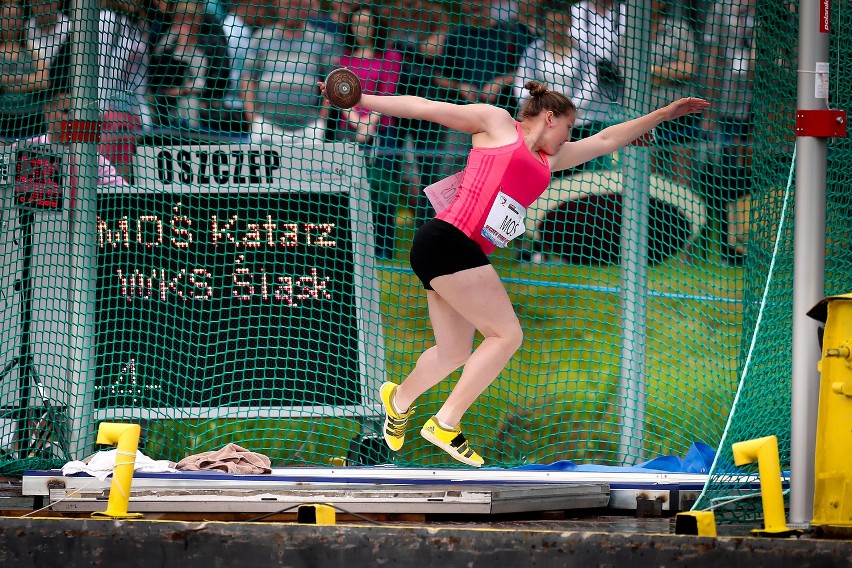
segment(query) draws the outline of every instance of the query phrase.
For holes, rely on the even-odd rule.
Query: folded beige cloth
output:
[[[268,474],[272,472],[270,459],[264,455],[249,451],[236,444],[231,443],[215,451],[201,453],[186,457],[176,464],[176,469],[189,471],[206,470],[217,470],[229,473],[242,474]]]

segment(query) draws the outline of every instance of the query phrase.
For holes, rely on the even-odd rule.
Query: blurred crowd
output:
[[[101,154],[124,176],[129,170],[136,144],[144,137],[163,134],[258,143],[300,138],[322,141],[350,141],[364,149],[373,203],[378,254],[390,259],[395,248],[393,227],[403,207],[415,225],[430,217],[432,210],[419,189],[461,169],[469,141],[435,124],[393,120],[361,111],[332,109],[322,102],[316,83],[338,65],[355,70],[367,92],[416,95],[460,103],[488,102],[516,112],[527,96],[523,84],[535,79],[569,96],[579,108],[573,138],[587,137],[627,117],[623,103],[626,88],[644,88],[648,108],[659,107],[683,95],[710,98],[713,110],[702,117],[691,115],[657,130],[652,151],[652,172],[688,186],[700,185],[709,205],[719,210],[724,225],[727,205],[749,192],[755,12],[754,0],[650,0],[650,50],[640,58],[650,64],[640,73],[629,54],[627,3],[613,0],[465,0],[445,3],[434,0],[376,0],[357,3],[350,0],[99,0],[97,70],[58,72],[81,59],[72,52],[69,0],[1,0],[0,136],[9,142],[41,136],[49,129],[47,111],[57,92],[57,77],[83,85],[86,73],[97,78]],[[735,262],[743,249],[731,237],[726,252]],[[612,160],[602,159],[583,167],[608,168]],[[702,157],[712,145],[714,159]]]

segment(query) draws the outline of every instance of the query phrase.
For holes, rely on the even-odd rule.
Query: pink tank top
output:
[[[458,193],[454,201],[435,217],[452,224],[478,243],[485,254],[490,254],[496,246],[481,234],[486,220],[497,195],[501,191],[518,202],[522,207],[527,208],[544,192],[550,183],[551,173],[546,154],[540,151],[536,156],[526,147],[520,122],[516,124],[518,138],[514,143],[494,148],[475,148],[470,151]]]

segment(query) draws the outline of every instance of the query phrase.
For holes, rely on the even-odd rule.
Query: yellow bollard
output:
[[[336,510],[332,504],[303,504],[298,506],[297,511],[297,522],[300,524],[311,524],[328,526],[329,525],[336,525]]]
[[[135,424],[109,423],[105,422],[100,424],[96,443],[101,444],[113,444],[117,445],[116,461],[113,474],[108,503],[106,511],[92,513],[92,517],[106,517],[115,519],[142,518],[142,513],[128,513],[129,498],[137,450],[141,429],[139,425]]]
[[[802,532],[786,525],[777,438],[772,436],[760,438],[733,444],[732,448],[735,464],[741,466],[758,461],[758,466],[764,517],[764,529],[753,529],[752,533],[764,536],[788,536]]]
[[[717,533],[714,513],[711,511],[692,511],[676,513],[675,534],[682,535],[686,535],[716,537]]]
[[[852,453],[852,375],[852,293],[826,297],[808,312],[809,317],[825,323],[822,346],[822,355],[818,367],[820,374],[820,386],[815,451],[814,509],[811,524],[815,537],[848,538],[852,531]]]

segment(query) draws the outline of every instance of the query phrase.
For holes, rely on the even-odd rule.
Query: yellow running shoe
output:
[[[421,430],[421,435],[427,440],[447,452],[450,456],[459,461],[475,467],[479,467],[483,465],[484,461],[469,445],[466,439],[458,427],[449,430],[445,429],[438,425],[437,420],[433,417],[426,422]]]
[[[414,407],[409,408],[405,413],[399,413],[396,411],[393,403],[398,385],[391,382],[384,382],[380,389],[380,396],[386,415],[384,427],[384,439],[391,450],[398,451],[402,446],[404,442],[407,421],[413,413]]]

